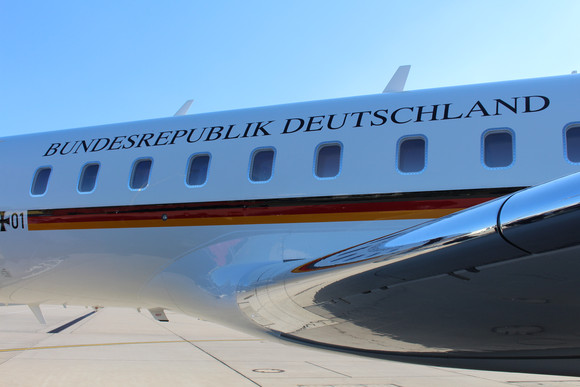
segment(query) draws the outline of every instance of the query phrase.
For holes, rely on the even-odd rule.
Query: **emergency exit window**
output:
[[[483,160],[486,167],[493,168],[503,168],[511,166],[514,160],[514,144],[512,132],[507,130],[502,130],[500,131],[489,131],[484,134],[483,141]]]

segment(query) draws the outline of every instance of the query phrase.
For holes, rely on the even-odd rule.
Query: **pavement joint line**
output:
[[[324,369],[337,374],[350,378],[352,378],[352,376],[339,372],[334,370],[317,364],[309,361],[305,361],[305,363],[310,364],[319,368]]]
[[[196,341],[192,340],[188,340],[179,334],[175,332],[168,327],[164,325],[162,325],[163,328],[170,332],[174,335],[182,339],[187,342],[195,348],[210,357],[217,361],[229,369],[242,377],[257,386],[262,387],[261,385],[243,373],[231,366],[221,359],[195,344],[197,343],[217,341],[228,341],[226,340],[200,340]],[[263,340],[257,339],[236,339],[231,341],[261,341]]]
[[[184,339],[182,340],[154,341],[128,342],[103,343],[83,344],[60,345],[56,346],[50,346],[28,347],[16,348],[0,349],[0,353],[7,352],[17,352],[35,350],[44,350],[53,349],[72,348],[90,347],[107,346],[129,345],[150,344],[156,344],[179,343],[188,343],[192,344],[198,342],[237,342],[260,341],[260,339],[226,339],[204,340],[188,340]]]
[[[190,344],[199,350],[212,358],[236,373],[254,384],[261,387],[262,386],[246,375],[228,364],[224,361],[217,357],[195,344],[197,342],[185,340]],[[257,341],[262,341],[260,340],[254,340]],[[182,336],[177,335],[180,337]]]

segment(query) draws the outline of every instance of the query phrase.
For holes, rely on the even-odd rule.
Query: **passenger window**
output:
[[[566,158],[571,162],[576,163],[580,163],[580,126],[572,126],[567,129],[565,133],[565,144]]]
[[[421,137],[412,137],[410,138],[404,138],[400,140],[398,152],[398,168],[401,173],[417,173],[422,171],[425,169],[426,161],[426,140]]]
[[[250,180],[254,182],[264,182],[270,180],[272,176],[274,160],[274,155],[275,153],[273,149],[259,149],[254,152],[252,158],[250,170]]]
[[[51,167],[42,167],[36,170],[31,188],[31,195],[41,195],[45,194],[46,190],[47,190],[48,184],[52,169]]]
[[[190,159],[187,173],[186,184],[190,186],[199,186],[204,185],[207,179],[210,157],[208,154],[198,154],[191,157]]]
[[[130,189],[143,189],[147,187],[149,183],[149,180],[152,163],[152,159],[141,159],[136,161],[133,167],[132,173],[130,181]]]
[[[497,168],[508,167],[513,163],[514,157],[513,137],[511,132],[503,130],[504,131],[490,131],[484,134],[483,145],[483,160],[486,167],[493,168]]]
[[[84,166],[79,181],[78,187],[78,191],[85,193],[91,192],[95,189],[96,183],[97,178],[100,166],[98,163],[92,163]]]
[[[340,144],[326,144],[319,147],[316,155],[315,168],[315,173],[318,178],[331,178],[335,177],[339,174],[341,166],[341,152],[342,148]]]

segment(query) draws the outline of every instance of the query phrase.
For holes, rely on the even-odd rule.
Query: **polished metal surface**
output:
[[[506,359],[516,362],[515,368],[526,372],[535,367],[540,372],[576,375],[580,373],[577,361],[538,364],[537,359],[580,359],[580,281],[576,280],[580,272],[580,241],[570,229],[580,217],[578,196],[573,194],[574,186],[580,187],[580,176],[572,176],[499,199],[435,221],[430,222],[310,261],[273,266],[253,273],[242,281],[238,298],[240,309],[255,323],[289,339],[377,357],[402,356],[410,361],[428,361],[446,364],[467,362],[466,367],[478,367],[481,362],[489,369],[502,369]],[[544,231],[563,235],[551,244],[541,237]],[[535,211],[527,215],[521,208],[538,200]]]
[[[518,192],[508,199],[502,209],[499,218],[502,234],[512,243],[532,253],[543,252],[580,244],[580,217],[578,213],[580,206],[580,174],[574,174],[546,184]]]

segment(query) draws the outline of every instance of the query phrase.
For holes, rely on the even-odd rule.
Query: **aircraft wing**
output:
[[[239,308],[255,323],[286,339],[364,355],[416,362],[474,368],[504,369],[514,371],[580,375],[580,279],[580,173],[520,191],[473,208],[307,262],[289,262],[280,267],[270,267],[254,273],[246,280],[238,297]]]

